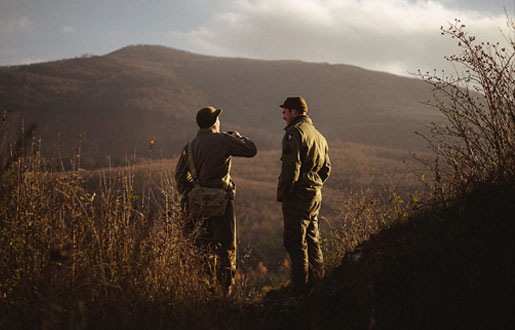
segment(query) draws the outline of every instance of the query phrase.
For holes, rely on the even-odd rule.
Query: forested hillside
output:
[[[16,120],[12,124],[19,128],[22,118],[26,125],[33,123],[37,124],[36,134],[46,141],[45,154],[57,157],[56,149],[68,156],[81,147],[82,166],[88,168],[106,166],[108,154],[114,163],[124,163],[127,155],[146,159],[150,139],[155,138],[154,157],[169,157],[177,154],[183,145],[194,136],[197,128],[194,119],[197,110],[207,104],[224,108],[222,130],[238,130],[255,140],[260,150],[279,149],[283,126],[282,115],[278,106],[287,96],[302,95],[307,99],[311,115],[315,123],[326,136],[330,143],[351,142],[401,149],[420,150],[425,147],[424,141],[414,135],[415,130],[424,131],[427,123],[438,118],[438,114],[421,104],[432,96],[430,86],[419,80],[370,71],[351,66],[293,61],[266,61],[202,56],[159,46],[130,46],[104,56],[87,57],[23,66],[4,68],[0,73],[0,108]]]

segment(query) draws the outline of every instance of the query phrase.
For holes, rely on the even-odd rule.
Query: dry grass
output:
[[[175,320],[184,321],[184,315],[197,313],[199,309],[206,309],[206,298],[213,297],[202,263],[204,252],[192,245],[192,240],[184,231],[185,220],[180,213],[170,171],[164,169],[155,176],[146,172],[140,185],[136,184],[134,166],[98,171],[96,189],[89,189],[82,171],[48,171],[36,154],[30,158],[19,157],[3,176],[0,204],[0,303],[2,328],[15,328],[18,321],[28,328],[89,328],[97,324],[106,327],[138,328],[142,321],[148,326],[167,327]]]
[[[112,327],[137,328],[142,326],[160,328],[212,328],[211,322],[223,324],[220,315],[248,310],[248,303],[274,288],[281,287],[288,278],[289,266],[281,241],[282,226],[279,203],[275,201],[275,174],[265,166],[278,152],[268,152],[250,167],[236,162],[235,179],[238,185],[237,208],[240,233],[237,284],[234,296],[228,302],[209,284],[213,280],[202,265],[207,255],[193,244],[193,237],[186,235],[184,229],[186,220],[181,215],[172,177],[175,161],[162,161],[91,171],[81,170],[78,154],[71,162],[72,170],[53,170],[39,157],[40,143],[29,139],[32,144],[25,156],[15,156],[7,171],[3,171],[0,203],[0,248],[2,255],[0,262],[0,303],[2,328],[15,328],[19,322],[29,328],[75,328]],[[342,256],[394,218],[392,209],[371,201],[379,196],[371,192],[356,194],[338,192],[335,185],[326,189],[328,205],[323,214],[326,237],[324,244],[328,271],[337,265]],[[245,314],[235,314],[229,321],[236,329],[245,321]]]

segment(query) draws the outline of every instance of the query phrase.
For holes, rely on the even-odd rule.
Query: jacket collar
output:
[[[294,118],[291,123],[284,128],[285,130],[295,125],[300,122],[305,122],[309,124],[312,124],[312,121],[309,116],[302,114]]]
[[[203,134],[207,134],[214,133],[210,128],[200,128],[197,133],[197,135]]]

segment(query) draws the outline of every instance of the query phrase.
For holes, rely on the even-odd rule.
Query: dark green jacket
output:
[[[307,115],[298,115],[285,129],[285,134],[282,143],[282,168],[278,183],[277,196],[277,201],[293,201],[297,199],[305,201],[316,199],[321,200],[321,189],[323,184],[327,179],[330,173],[331,167],[328,152],[328,146],[326,141],[322,134],[316,129],[311,120]]]
[[[200,129],[196,137],[190,142],[192,151],[193,159],[200,185],[206,187],[221,188],[226,190],[234,195],[235,187],[230,175],[231,163],[232,156],[253,157],[257,152],[255,144],[247,138],[243,137],[234,137],[225,133],[215,133],[210,129]],[[179,193],[184,195],[192,189],[194,184],[189,168],[187,150],[187,144],[183,150],[176,166],[175,173],[175,179]]]

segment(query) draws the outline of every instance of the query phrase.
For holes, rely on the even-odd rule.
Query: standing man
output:
[[[236,269],[236,252],[237,248],[236,235],[236,222],[234,205],[235,185],[230,176],[231,162],[231,156],[252,157],[257,153],[256,145],[247,138],[243,137],[236,131],[230,133],[220,133],[220,123],[219,116],[223,110],[210,107],[206,107],[199,110],[196,116],[196,120],[199,128],[197,135],[183,150],[176,166],[175,176],[178,192],[184,196],[193,188],[195,184],[189,164],[188,150],[191,150],[191,154],[196,173],[198,184],[203,187],[218,188],[225,190],[229,196],[229,200],[225,209],[225,213],[221,216],[202,219],[202,226],[205,231],[205,236],[200,239],[215,253],[219,260],[219,264],[216,270],[217,279],[226,295],[230,296]]]
[[[282,143],[282,167],[277,190],[277,200],[282,202],[283,219],[284,225],[283,242],[291,261],[291,294],[298,297],[306,293],[307,289],[318,282],[323,275],[323,257],[320,244],[320,238],[318,214],[320,209],[322,197],[321,190],[323,184],[329,176],[331,167],[328,152],[327,142],[321,133],[316,129],[311,120],[307,115],[308,107],[303,97],[288,97],[280,107],[283,109],[283,118],[286,122],[285,133]]]

